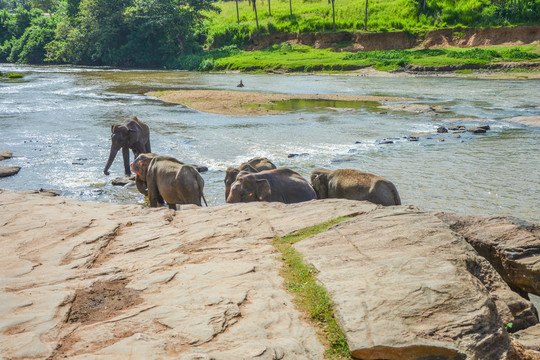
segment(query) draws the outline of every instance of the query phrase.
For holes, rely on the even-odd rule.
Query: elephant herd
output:
[[[298,173],[288,168],[277,168],[269,159],[257,157],[252,159],[236,168],[229,167],[226,171],[224,182],[226,203],[233,203],[259,201],[293,203],[326,198],[343,198],[353,200],[362,200],[386,206],[402,204],[399,195],[393,183],[379,176],[351,169],[339,169],[335,170],[317,169],[311,172],[311,184]],[[148,126],[136,117],[132,117],[123,124],[111,126],[111,148],[109,158],[104,170],[106,175],[118,151],[121,147],[126,175],[131,175],[129,163],[129,148],[133,151],[135,159],[130,168],[136,175],[136,185],[139,192],[148,196],[151,208],[165,203],[172,209],[176,209],[176,204],[193,204],[201,206],[201,197],[207,206],[203,193],[204,181],[195,167],[168,156],[159,156],[151,152]]]

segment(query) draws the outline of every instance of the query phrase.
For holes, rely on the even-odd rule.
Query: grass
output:
[[[280,273],[285,280],[287,290],[294,294],[294,301],[298,308],[310,318],[318,329],[318,334],[328,346],[326,356],[331,359],[352,359],[345,337],[334,316],[332,300],[326,290],[316,282],[316,269],[304,263],[302,255],[293,248],[294,244],[308,237],[324,232],[331,226],[351,218],[352,217],[339,217],[325,223],[302,229],[292,234],[279,238],[275,238],[273,244],[275,248],[281,252],[284,265]]]
[[[457,65],[481,65],[504,61],[540,61],[540,45],[509,46],[496,46],[488,48],[472,48],[418,49],[360,52],[355,53],[345,52],[336,52],[331,49],[315,49],[308,46],[285,44],[273,45],[266,49],[258,51],[243,51],[234,46],[228,47],[226,52],[221,49],[212,51],[204,55],[198,55],[197,61],[192,58],[185,62],[192,66],[185,69],[205,71],[211,70],[270,71],[293,71],[300,72],[323,71],[330,72],[354,70],[359,68],[373,66],[379,70],[391,70],[409,65],[432,66]]]
[[[419,5],[424,1],[410,0],[369,0],[367,31],[372,32],[403,31],[421,33],[431,30],[448,27],[477,27],[506,26],[520,24],[537,24],[540,19],[540,13],[535,13],[540,6],[539,0],[524,4],[519,2],[516,13],[502,2],[496,3],[489,0],[426,0],[426,9]],[[257,0],[257,10],[259,29],[257,29],[254,12],[250,3],[246,0],[238,1],[240,23],[237,24],[236,1],[220,1],[216,3],[221,10],[220,14],[208,13],[209,19],[206,23],[208,31],[208,43],[217,47],[234,44],[241,46],[245,44],[251,36],[258,34],[269,34],[287,32],[333,32],[332,7],[328,0],[297,0],[292,2],[292,17],[290,13],[289,0]],[[365,1],[351,0],[336,0],[335,5],[336,31],[364,31]],[[271,16],[268,7],[269,3],[271,8]]]

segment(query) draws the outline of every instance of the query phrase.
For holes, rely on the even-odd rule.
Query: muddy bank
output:
[[[400,101],[409,101],[414,99],[382,96],[365,96],[343,95],[315,94],[277,94],[234,91],[200,90],[182,90],[178,91],[152,92],[145,95],[156,97],[163,101],[185,105],[196,110],[211,113],[227,115],[263,115],[284,113],[284,111],[271,109],[260,105],[267,105],[277,101],[281,101],[295,99],[312,99],[346,101],[377,102]]]
[[[248,50],[260,50],[275,44],[286,42],[293,44],[306,45],[316,48],[331,48],[341,45],[345,45],[335,51],[367,51],[401,49],[408,49],[416,47],[430,48],[437,47],[471,47],[501,45],[518,45],[529,44],[540,41],[540,25],[503,28],[473,29],[461,28],[433,30],[427,33],[414,35],[406,32],[371,33],[349,32],[325,33],[283,33],[259,36],[252,38]],[[219,44],[214,44],[214,47],[219,47]]]

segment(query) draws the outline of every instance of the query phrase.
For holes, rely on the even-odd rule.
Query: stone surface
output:
[[[505,121],[514,122],[533,127],[540,127],[540,115],[535,115],[531,116],[521,116],[502,119]]]
[[[12,156],[12,152],[8,151],[0,151],[0,161],[3,160],[10,159]]]
[[[3,177],[7,177],[12,176],[16,174],[20,171],[21,168],[17,166],[0,166],[0,178]]]
[[[333,227],[328,231],[297,243],[294,247],[319,271],[318,280],[329,290],[335,305],[337,318],[345,333],[353,356],[363,359],[505,359],[513,350],[504,325],[518,317],[532,326],[538,319],[526,319],[532,312],[530,303],[511,291],[485,259],[479,256],[472,247],[436,216],[407,207],[387,207],[358,217]]]
[[[527,349],[537,352],[540,357],[540,324],[537,325],[529,328],[518,332],[513,335],[514,340],[523,346]]]
[[[433,359],[522,359],[508,356],[515,350],[504,325],[510,322],[526,327],[537,322],[529,303],[510,291],[490,265],[436,214],[405,207],[381,207],[365,202],[331,199],[294,204],[268,203],[228,204],[205,208],[187,206],[176,212],[168,209],[86,202],[60,197],[47,196],[49,192],[0,192],[0,245],[3,251],[0,266],[0,358],[78,359],[324,359],[324,349],[312,327],[294,306],[279,274],[282,265],[279,255],[271,244],[273,238],[344,215],[353,215],[357,217],[298,244],[298,249],[320,270],[319,279],[329,290],[334,299],[337,316],[346,333],[352,351],[364,359],[419,359],[427,355],[437,355]]]
[[[138,206],[83,202],[66,198],[0,191],[0,244],[3,256],[0,266],[0,345],[2,358],[97,359],[126,359],[134,356],[141,359],[322,359],[324,350],[311,326],[304,322],[285,291],[278,273],[281,263],[270,243],[275,235],[281,235],[343,215],[372,210],[375,206],[366,203],[338,200],[290,205],[275,203],[234,204],[208,208],[186,207],[176,213],[165,208],[149,209]]]
[[[461,235],[475,248],[478,253],[487,259],[510,286],[523,292],[540,295],[540,224],[533,223],[510,217],[486,216],[477,216],[473,217],[452,213],[440,213],[439,217],[449,224],[453,230]]]

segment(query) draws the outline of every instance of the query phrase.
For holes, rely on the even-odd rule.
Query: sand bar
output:
[[[312,99],[331,100],[354,101],[373,101],[382,103],[392,101],[411,101],[416,99],[393,97],[379,96],[341,95],[319,94],[286,94],[262,93],[239,91],[201,90],[177,90],[173,91],[160,91],[147,93],[146,95],[154,97],[166,102],[181,104],[199,111],[217,114],[230,115],[258,115],[281,114],[285,111],[274,110],[263,107],[244,107],[247,105],[270,104],[277,101],[293,99]]]

